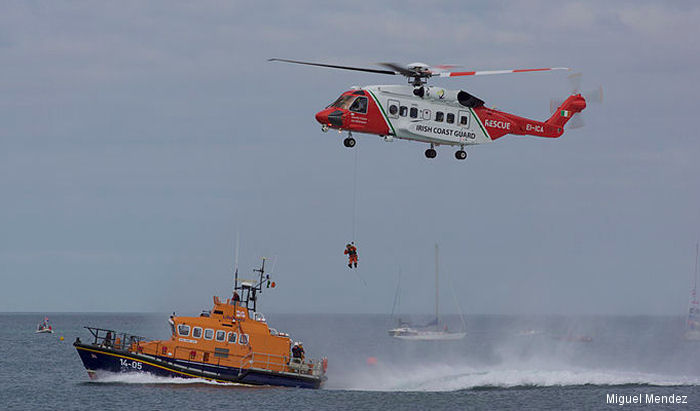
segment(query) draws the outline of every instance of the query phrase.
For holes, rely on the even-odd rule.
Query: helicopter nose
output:
[[[323,125],[327,125],[328,123],[328,112],[327,110],[323,110],[317,113],[316,113],[315,117],[318,122]]]
[[[330,108],[319,112],[315,116],[318,122],[324,125],[327,125],[338,128],[343,128],[343,111],[334,108]]]

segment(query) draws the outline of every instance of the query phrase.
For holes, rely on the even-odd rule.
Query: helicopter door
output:
[[[395,119],[399,117],[399,109],[400,105],[399,101],[390,99],[388,101],[388,113],[387,113],[389,117]]]
[[[467,128],[469,128],[470,122],[470,114],[468,111],[460,110],[458,113],[458,117],[457,121],[459,125],[459,126]]]

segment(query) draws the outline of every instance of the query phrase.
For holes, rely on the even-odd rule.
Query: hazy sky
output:
[[[455,311],[450,287],[467,313],[560,313],[681,314],[686,307],[700,227],[700,142],[696,129],[700,52],[700,6],[695,2],[532,2],[224,2],[128,2],[0,1],[0,311],[197,311],[210,305],[211,295],[229,295],[236,231],[241,235],[241,271],[249,271],[261,256],[278,256],[274,277],[279,286],[262,297],[263,312],[390,312],[399,268],[402,267],[402,311],[430,312],[433,302],[433,243],[440,243],[443,280],[443,311]],[[313,115],[352,85],[404,83],[402,78],[265,62],[270,56],[366,66],[378,61],[451,63],[475,70],[566,65],[584,73],[584,89],[604,85],[605,103],[586,110],[586,128],[570,130],[557,140],[510,136],[469,150],[468,161],[455,161],[452,148],[441,147],[435,160],[424,158],[425,145],[413,142],[386,143],[373,136],[360,136],[355,150],[346,149],[338,133],[322,133]],[[469,90],[495,108],[538,119],[549,118],[549,98],[567,96],[566,73],[557,72],[483,78],[432,80],[433,84]],[[342,251],[352,234],[354,156],[358,157],[357,226],[362,281],[347,269]]]

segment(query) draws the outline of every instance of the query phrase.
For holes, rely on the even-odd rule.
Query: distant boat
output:
[[[399,320],[399,327],[388,330],[388,334],[394,338],[406,340],[422,340],[426,341],[433,340],[457,340],[466,337],[464,318],[460,309],[460,316],[462,324],[462,331],[458,332],[449,332],[447,325],[441,323],[439,315],[439,285],[438,262],[438,246],[436,243],[435,248],[435,318],[427,324],[420,326],[411,325],[410,323]],[[395,297],[395,303],[398,296],[399,287],[397,287],[397,293]]]
[[[38,323],[35,333],[53,333],[53,331],[52,327],[49,323],[49,321],[48,317],[45,317],[43,321]]]
[[[694,276],[694,280],[690,298],[686,323],[686,328],[684,336],[685,340],[700,340],[700,304],[697,298],[697,285],[698,263],[698,245],[696,242],[696,255]]]

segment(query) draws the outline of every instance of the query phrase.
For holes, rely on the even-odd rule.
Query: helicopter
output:
[[[478,71],[451,71],[456,67],[445,65],[432,67],[424,63],[413,63],[403,66],[396,63],[376,63],[384,69],[365,68],[276,58],[272,58],[267,61],[280,62],[389,75],[402,75],[408,79],[408,85],[376,85],[361,87],[356,86],[344,92],[332,103],[314,115],[324,133],[333,128],[340,133],[347,131],[347,136],[342,143],[351,149],[356,143],[353,132],[377,135],[389,142],[395,139],[411,140],[431,144],[424,154],[428,159],[437,157],[436,147],[443,145],[460,147],[454,154],[459,161],[467,158],[466,146],[489,143],[508,134],[555,138],[563,134],[565,125],[573,116],[586,108],[586,99],[577,90],[557,106],[550,118],[544,121],[536,121],[487,107],[483,100],[463,90],[453,90],[427,85],[427,80],[433,77],[454,77],[525,73],[571,69],[563,67]]]

